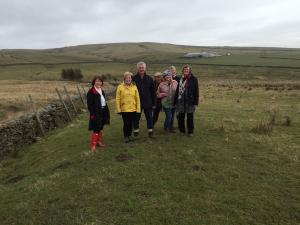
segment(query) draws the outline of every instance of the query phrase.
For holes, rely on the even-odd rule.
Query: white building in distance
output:
[[[199,52],[197,53],[188,53],[183,56],[185,58],[210,58],[223,56],[221,54],[214,52]]]

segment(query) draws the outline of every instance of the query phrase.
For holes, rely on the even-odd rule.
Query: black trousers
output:
[[[178,116],[178,124],[180,132],[185,133],[186,130],[185,125],[185,115],[187,115],[187,126],[188,132],[189,134],[193,134],[194,130],[194,113],[179,113]]]
[[[122,112],[121,115],[122,113],[123,125],[123,133],[124,137],[128,137],[131,136],[133,128],[133,124],[136,117],[136,112]]]
[[[102,122],[100,123],[99,123],[95,120],[96,121],[92,121],[93,132],[96,133],[98,133],[103,130],[104,126]]]

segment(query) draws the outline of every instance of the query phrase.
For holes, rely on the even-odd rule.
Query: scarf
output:
[[[101,87],[100,89],[98,89],[95,87],[96,90],[100,95],[101,107],[105,107],[106,105],[106,101],[102,93]]]
[[[189,81],[191,77],[191,74],[189,74],[186,78],[182,77],[181,78],[179,84],[179,92],[178,99],[181,99],[183,94],[188,86]]]

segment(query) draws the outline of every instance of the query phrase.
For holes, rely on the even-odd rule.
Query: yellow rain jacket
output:
[[[124,112],[135,112],[139,113],[141,112],[140,101],[139,93],[137,88],[135,84],[126,85],[124,82],[118,86],[116,94],[116,107],[117,113]]]

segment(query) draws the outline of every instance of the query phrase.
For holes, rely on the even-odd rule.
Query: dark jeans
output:
[[[154,124],[158,121],[159,115],[159,114],[162,108],[161,109],[161,105],[159,106],[160,105],[156,105],[156,107],[153,112],[153,125],[156,125]]]
[[[164,108],[163,106],[164,113],[165,111],[166,119],[165,117],[164,127],[165,129],[169,129],[169,130],[173,128],[173,123],[174,119],[175,109],[169,108]]]
[[[131,136],[133,128],[133,124],[136,116],[136,112],[122,112],[121,115],[122,113],[123,125],[123,133],[124,137],[128,137]]]
[[[173,129],[174,125],[173,126],[174,123],[174,119],[176,115],[177,121],[178,123],[178,117],[175,112],[175,108],[173,108],[172,111],[172,116],[171,129]]]
[[[178,123],[180,132],[185,133],[185,115],[187,115],[187,124],[188,132],[189,134],[193,134],[194,130],[194,117],[193,113],[179,113],[178,116]]]
[[[150,109],[143,109],[146,119],[147,123],[147,128],[148,130],[152,130],[153,128],[153,121],[152,108],[148,108]],[[141,113],[136,113],[135,119],[134,121],[134,125],[133,125],[135,130],[138,130],[139,128],[139,124],[141,117]]]

